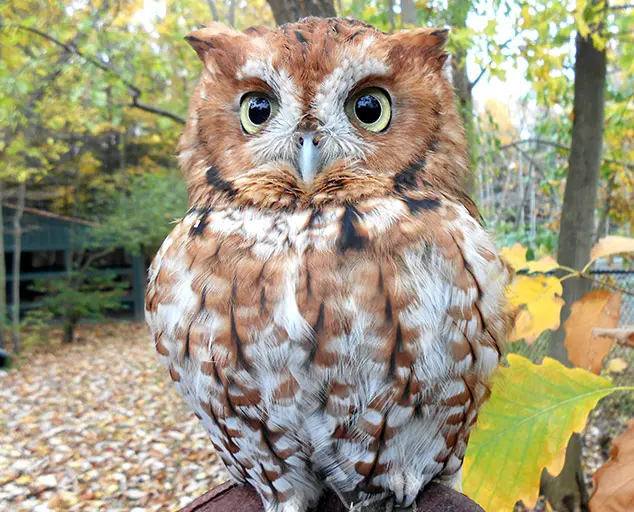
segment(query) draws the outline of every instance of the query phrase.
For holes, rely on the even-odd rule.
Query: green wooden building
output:
[[[95,225],[87,221],[55,214],[42,210],[26,207],[21,220],[22,231],[21,242],[20,286],[21,310],[37,307],[38,294],[30,289],[29,285],[36,281],[60,278],[66,274],[70,251],[81,246],[90,236],[90,231]],[[113,252],[109,253],[97,269],[91,271],[91,275],[102,273],[115,273],[118,280],[123,280],[129,283],[128,292],[122,299],[121,314],[127,316],[131,314],[137,319],[142,319],[145,288],[145,263],[142,256],[129,254],[122,250],[115,248]],[[13,205],[3,204],[5,262],[7,274],[6,304],[11,304],[11,287],[13,282],[12,267],[15,244],[13,232],[13,221],[16,209]]]

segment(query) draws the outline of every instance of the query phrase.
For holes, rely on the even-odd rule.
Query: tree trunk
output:
[[[0,349],[5,348],[5,334],[6,310],[6,273],[5,258],[4,235],[4,222],[2,206],[4,195],[4,184],[0,179]]]
[[[21,252],[21,236],[22,232],[21,225],[21,220],[24,208],[26,189],[25,182],[20,182],[18,189],[17,206],[13,220],[14,238],[13,269],[12,298],[12,335],[14,351],[18,355],[20,348],[20,274]]]
[[[598,224],[593,243],[596,244],[602,236],[609,236],[609,215],[612,204],[612,195],[614,188],[617,174],[613,171],[608,180],[606,190],[606,196],[605,201]]]
[[[601,163],[606,77],[606,53],[595,48],[589,36],[587,40],[576,34],[576,51],[572,141],[569,157],[569,167],[565,190],[559,238],[558,264],[580,270],[588,263],[594,238],[595,224],[595,210]],[[587,510],[580,468],[581,445],[579,435],[574,435],[570,441],[563,470],[556,479],[547,480],[544,491],[552,506],[559,511]],[[590,290],[590,282],[582,279],[568,279],[563,282],[563,296],[565,303],[561,313],[561,327],[550,339],[549,350],[550,356],[569,366],[568,354],[564,345],[565,333],[563,326],[570,313],[570,306]]]
[[[536,185],[537,177],[535,172],[534,165],[530,165],[529,169],[530,191],[529,213],[530,217],[530,229],[529,244],[534,252],[537,248],[536,240],[537,224],[536,194]]]
[[[227,22],[231,27],[235,26],[235,15],[237,0],[230,0],[227,17]]]
[[[590,38],[585,40],[577,34],[576,45],[574,116],[571,150],[569,156],[569,169],[565,189],[559,238],[558,263],[576,269],[581,269],[588,263],[594,239],[595,225],[595,211],[601,163],[606,77],[606,53],[594,48]],[[563,293],[566,304],[561,314],[562,326],[552,338],[549,349],[549,355],[568,365],[567,351],[563,345],[564,338],[563,323],[568,318],[570,305],[584,295],[590,289],[590,282],[582,279],[566,279],[563,284]]]
[[[467,59],[467,52],[461,48],[457,48],[451,58],[452,72],[452,79],[458,101],[459,110],[464,126],[468,144],[470,162],[474,165],[475,160],[473,152],[475,148],[475,137],[473,117],[473,111],[472,84],[469,80],[466,67]],[[451,26],[460,29],[466,27],[466,22],[469,11],[470,2],[450,2],[448,10],[448,19]],[[465,185],[466,191],[472,197],[476,191],[475,174],[471,173],[467,178]]]
[[[410,28],[418,26],[416,7],[414,0],[401,0],[401,28]]]
[[[208,0],[208,2],[207,2],[211,12],[213,21],[219,21],[218,15],[214,0]]]
[[[394,0],[387,0],[388,20],[389,18],[390,27],[390,31],[393,32],[395,31],[396,27],[394,11]]]
[[[267,0],[270,6],[276,23],[280,25],[287,23],[291,23],[308,16],[325,17],[336,17],[336,12],[333,0]]]
[[[73,342],[74,338],[75,329],[78,323],[78,319],[72,312],[67,314],[64,321],[63,330],[63,340],[62,338],[63,343],[69,344]]]

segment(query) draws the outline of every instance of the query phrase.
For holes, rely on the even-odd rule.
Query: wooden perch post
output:
[[[226,482],[204,494],[184,508],[179,512],[263,512],[263,507],[260,498],[254,489],[248,486],[240,486],[232,482]],[[417,499],[417,512],[484,512],[482,508],[463,494],[436,483],[431,483]],[[326,493],[314,510],[320,512],[344,512],[348,510],[334,493]]]

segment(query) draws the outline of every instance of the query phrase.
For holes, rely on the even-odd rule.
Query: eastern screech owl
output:
[[[458,486],[467,441],[480,407],[489,395],[488,380],[497,367],[508,324],[503,292],[510,275],[480,222],[478,211],[461,186],[468,171],[466,144],[451,85],[443,74],[447,30],[420,29],[391,35],[354,20],[310,18],[272,30],[257,27],[238,32],[216,23],[194,32],[187,38],[205,66],[193,96],[178,155],[188,188],[190,210],[165,240],[150,269],[146,314],[158,355],[178,390],[201,421],[232,477],[257,489],[268,512],[305,512],[328,487],[349,503],[386,501],[408,508],[432,478]]]

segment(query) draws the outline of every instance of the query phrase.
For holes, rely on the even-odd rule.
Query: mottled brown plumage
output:
[[[191,209],[164,242],[152,265],[145,309],[157,352],[178,389],[201,420],[232,476],[257,488],[268,511],[302,512],[315,503],[325,488],[332,488],[348,502],[388,499],[407,507],[433,477],[457,485],[469,433],[489,392],[488,382],[497,365],[509,324],[503,294],[509,275],[479,221],[478,211],[460,186],[468,171],[465,140],[450,84],[444,76],[446,30],[423,29],[390,35],[354,20],[309,18],[274,31],[255,27],[240,33],[214,23],[188,37],[205,66],[192,100],[188,120],[180,145],[180,160],[187,184]]]

